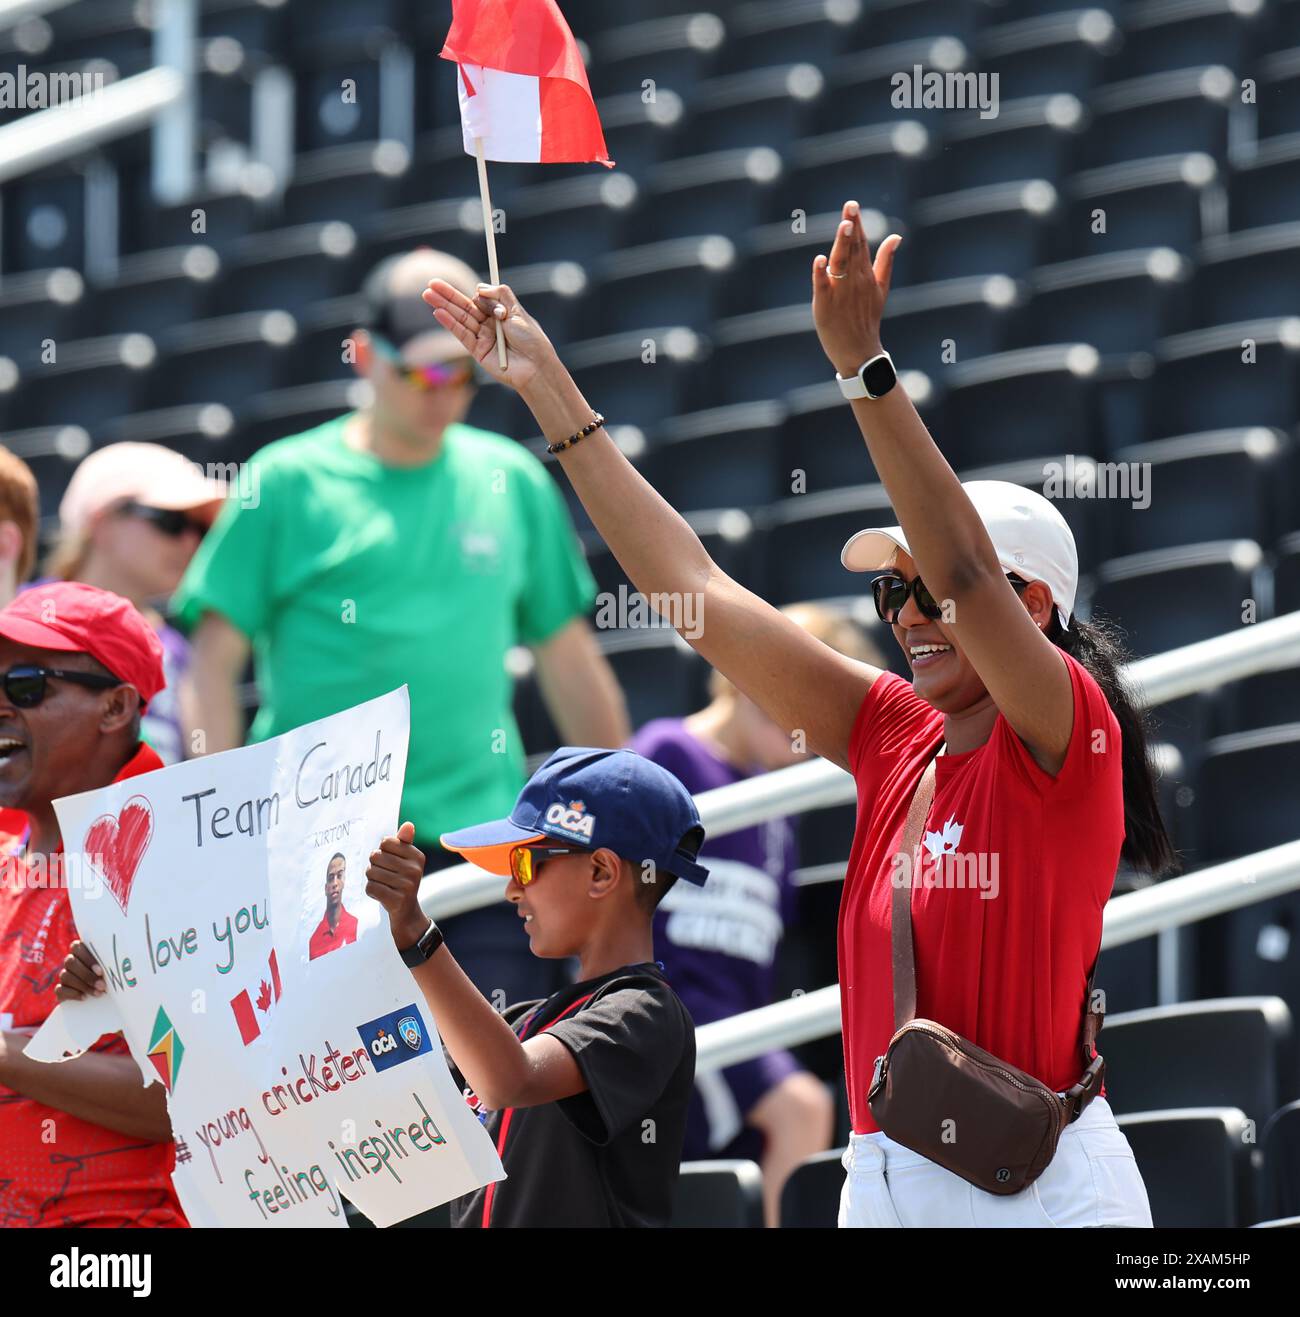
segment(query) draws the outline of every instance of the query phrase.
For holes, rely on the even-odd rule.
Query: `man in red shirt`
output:
[[[146,1087],[121,1035],[106,1036],[84,1055],[59,1064],[38,1063],[22,1055],[29,1038],[53,1010],[59,973],[76,934],[63,873],[62,842],[52,800],[161,768],[161,759],[139,739],[141,713],[164,684],[161,645],[149,624],[127,599],[82,583],[58,582],[25,591],[0,612],[0,1226],[186,1226],[170,1180],[175,1155],[162,1084]]]
[[[357,919],[343,907],[342,900],[345,883],[346,858],[340,853],[335,853],[328,862],[325,886],[326,907],[324,917],[311,936],[309,943],[309,959],[313,960],[338,948],[356,941],[358,930]]]

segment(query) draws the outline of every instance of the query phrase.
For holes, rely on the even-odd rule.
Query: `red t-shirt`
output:
[[[147,1143],[88,1122],[25,1097],[0,1084],[0,1226],[182,1227],[187,1225],[170,1180],[175,1158],[173,1143]],[[67,888],[27,886],[22,858],[27,830],[27,817],[18,811],[0,811],[0,852],[8,858],[0,887],[0,1022],[6,1030],[35,1030],[54,1009],[58,975],[76,933]],[[155,752],[143,743],[114,780],[120,780],[163,767]],[[92,1050],[130,1056],[124,1039],[119,1034],[102,1037]]]
[[[1124,834],[1120,728],[1095,679],[1070,656],[1062,654],[1071,672],[1075,717],[1065,762],[1054,779],[1039,766],[1001,714],[982,747],[937,759],[935,796],[925,826],[911,892],[918,1017],[933,1019],[1060,1092],[1077,1082],[1082,1071],[1081,1026],[1087,977],[1100,945],[1103,907],[1110,896]],[[944,740],[943,716],[893,673],[876,680],[855,719],[848,755],[857,786],[858,820],[841,904],[838,940],[846,1077],[853,1130],[862,1133],[877,1131],[866,1100],[875,1061],[894,1033],[891,963],[891,875],[911,800],[926,764]]]
[[[309,941],[309,960],[313,960],[341,947],[356,942],[358,934],[358,922],[355,916],[343,909],[340,913],[339,923],[335,929],[330,928],[328,917],[324,917],[312,934]]]

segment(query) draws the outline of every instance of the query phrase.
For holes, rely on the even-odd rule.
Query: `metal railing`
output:
[[[1124,672],[1141,702],[1150,707],[1260,673],[1300,665],[1300,616],[1298,612],[1129,664]],[[820,758],[699,794],[695,799],[707,834],[712,838],[732,833],[774,816],[793,816],[812,810],[853,802],[856,793],[853,779],[847,772]],[[439,871],[424,881],[421,906],[432,918],[443,918],[492,905],[501,898],[504,880],[465,863]]]

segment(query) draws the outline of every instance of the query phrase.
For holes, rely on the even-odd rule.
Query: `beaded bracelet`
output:
[[[598,429],[604,426],[606,420],[598,411],[590,423],[567,439],[555,444],[548,445],[546,451],[550,454],[557,454],[569,448]]]

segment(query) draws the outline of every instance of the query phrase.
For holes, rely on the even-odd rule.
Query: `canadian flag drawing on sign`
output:
[[[281,982],[275,950],[273,948],[269,957],[266,976],[252,989],[245,989],[232,999],[230,1005],[240,1032],[243,1044],[247,1046],[259,1037],[262,1031],[262,1017],[268,1015],[273,1005],[280,1000],[282,993]]]

